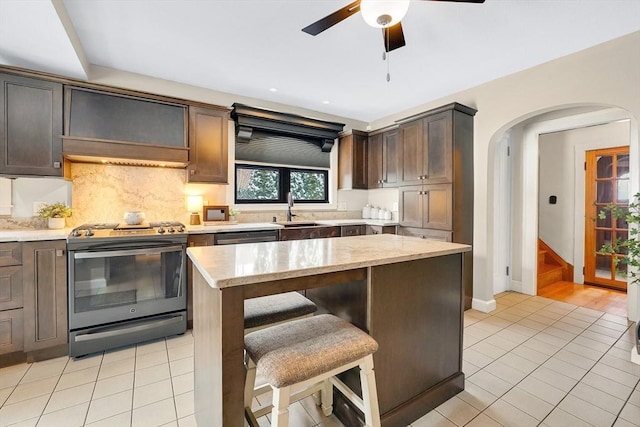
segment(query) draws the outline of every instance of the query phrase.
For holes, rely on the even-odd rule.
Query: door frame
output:
[[[519,260],[510,259],[510,266],[516,261],[521,264],[522,276],[521,288],[520,292],[531,295],[537,295],[537,250],[538,224],[538,197],[524,197],[525,194],[538,194],[538,139],[540,134],[580,128],[623,120],[630,120],[630,133],[629,137],[630,155],[630,178],[631,184],[630,193],[634,194],[640,191],[640,163],[638,133],[638,122],[628,111],[618,108],[608,108],[586,113],[567,116],[554,119],[531,122],[524,127],[522,142],[522,181],[520,188],[514,189],[520,192],[521,196],[517,201],[514,196],[513,203],[522,203],[522,217],[518,219],[522,227],[522,247],[521,256]],[[640,315],[640,295],[635,286],[629,286],[628,295],[628,316],[630,320],[636,321]],[[498,234],[500,238],[494,241],[493,254],[493,271],[498,272],[505,259],[498,259],[498,254],[506,252],[500,248],[510,247],[511,242],[506,240],[504,236]],[[496,224],[495,217],[490,225],[495,233],[500,224]],[[499,174],[503,174],[506,169],[495,171]],[[517,127],[519,122],[514,122],[510,127]],[[500,208],[500,204],[493,204],[496,209]],[[498,140],[503,135],[495,135]],[[518,218],[512,218],[514,224]],[[494,179],[502,179],[496,175]],[[584,194],[582,203],[584,207]]]

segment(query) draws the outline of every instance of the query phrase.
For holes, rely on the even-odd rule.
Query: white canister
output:
[[[379,208],[375,207],[371,207],[370,214],[370,218],[374,219],[378,219],[379,212]]]
[[[380,208],[378,216],[378,219],[382,220],[385,219],[387,210],[385,209],[387,208]]]
[[[367,219],[369,219],[371,216],[371,208],[367,203],[362,209],[362,218]]]
[[[387,213],[386,214],[384,219],[387,220],[391,220],[393,215],[392,216],[392,212],[390,210],[385,212]]]

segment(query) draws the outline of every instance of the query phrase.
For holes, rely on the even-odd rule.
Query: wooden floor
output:
[[[626,317],[627,315],[627,296],[626,292],[610,289],[564,281],[560,281],[546,286],[538,291],[538,295],[544,297],[577,305]]]

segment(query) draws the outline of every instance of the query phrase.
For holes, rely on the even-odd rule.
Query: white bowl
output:
[[[145,217],[145,213],[142,211],[127,211],[124,215],[124,221],[129,225],[136,225],[140,224],[144,221]]]

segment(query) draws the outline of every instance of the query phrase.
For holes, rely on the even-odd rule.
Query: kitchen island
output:
[[[195,409],[198,425],[243,426],[243,299],[296,290],[303,291],[324,310],[347,319],[373,336],[380,343],[374,359],[382,426],[406,426],[463,389],[462,357],[463,301],[462,278],[462,253],[472,250],[470,246],[394,235],[373,235],[352,237],[189,248],[188,253],[194,265],[194,329]],[[349,425],[358,423],[356,416],[336,403],[342,421]]]

